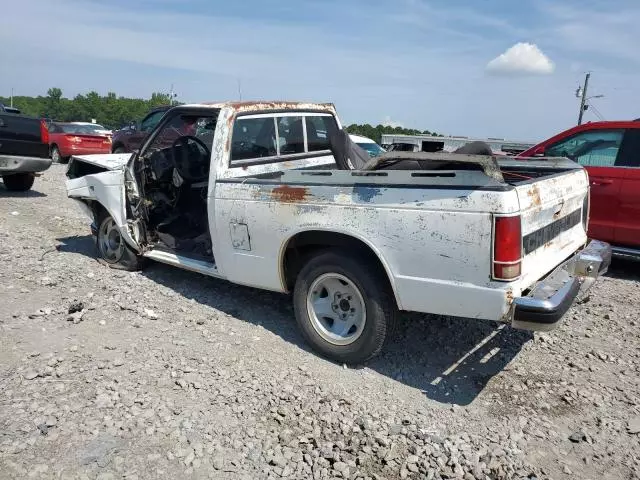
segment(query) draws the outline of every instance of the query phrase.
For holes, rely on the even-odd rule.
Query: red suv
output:
[[[587,123],[567,130],[521,153],[518,157],[553,156],[562,156],[571,158],[585,167],[590,177],[591,197],[589,237],[612,243],[614,254],[624,257],[640,258],[640,121],[607,121]]]

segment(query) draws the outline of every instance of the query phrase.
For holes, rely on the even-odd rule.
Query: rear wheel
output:
[[[118,227],[112,217],[105,213],[98,216],[98,229],[96,239],[96,245],[99,257],[98,260],[111,268],[133,271],[141,269],[142,263],[142,258],[133,250],[127,245]]]
[[[52,146],[50,155],[53,162],[54,163],[60,163],[62,162],[62,158],[58,147],[54,145],[55,146]]]
[[[34,183],[35,177],[32,173],[19,173],[15,174],[3,176],[3,181],[7,190],[14,191],[26,191],[32,188]]]
[[[365,362],[375,356],[382,348],[392,325],[396,321],[397,309],[387,279],[372,259],[366,256],[352,255],[330,251],[324,251],[313,256],[302,269],[297,277],[294,293],[294,307],[297,321],[305,338],[314,349],[323,355],[340,363],[357,364]]]
[[[122,146],[120,145],[113,149],[113,153],[116,154],[121,154],[126,153],[125,148]]]

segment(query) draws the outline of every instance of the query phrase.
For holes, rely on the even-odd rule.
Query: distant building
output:
[[[499,138],[474,138],[459,136],[442,137],[429,135],[411,135],[383,134],[381,141],[383,148],[388,149],[393,145],[395,150],[413,151],[436,152],[438,151],[451,152],[468,143],[476,141],[481,141],[487,143],[495,154],[510,155],[515,155],[522,152],[535,145],[534,143],[507,140]]]

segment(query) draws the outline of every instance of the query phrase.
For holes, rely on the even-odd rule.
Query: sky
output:
[[[640,2],[634,0],[264,0],[4,0],[0,22],[0,95],[45,95],[49,87],[60,87],[66,97],[94,90],[104,94],[111,91],[123,96],[148,97],[155,91],[169,92],[172,84],[180,102],[249,99],[334,102],[343,123],[385,123],[455,135],[500,137],[514,140],[539,141],[576,124],[579,107],[575,92],[588,70],[592,72],[588,95],[605,95],[592,101],[584,120],[640,118],[640,50],[637,46],[637,27],[640,23]]]

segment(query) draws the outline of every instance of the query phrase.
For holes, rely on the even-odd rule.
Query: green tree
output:
[[[58,118],[61,113],[61,109],[62,89],[53,87],[55,88],[50,88],[47,92],[46,102],[45,106],[46,110],[46,115],[50,118]]]
[[[90,121],[94,119],[99,123],[110,128],[119,128],[134,120],[139,120],[153,107],[169,104],[169,95],[153,91],[149,99],[119,97],[113,92],[109,92],[104,96],[94,91],[77,95],[71,99],[63,97],[62,89],[55,87],[49,89],[46,96],[18,96],[14,97],[14,105],[27,115],[50,118],[59,121]],[[8,104],[9,98],[0,97],[0,102]]]
[[[380,144],[381,140],[383,134],[416,135],[424,134],[425,135],[438,135],[427,130],[419,131],[421,130],[398,127],[386,126],[379,124],[375,126],[375,127],[369,124],[352,124],[346,127],[346,131],[351,134],[360,135],[371,139]]]

